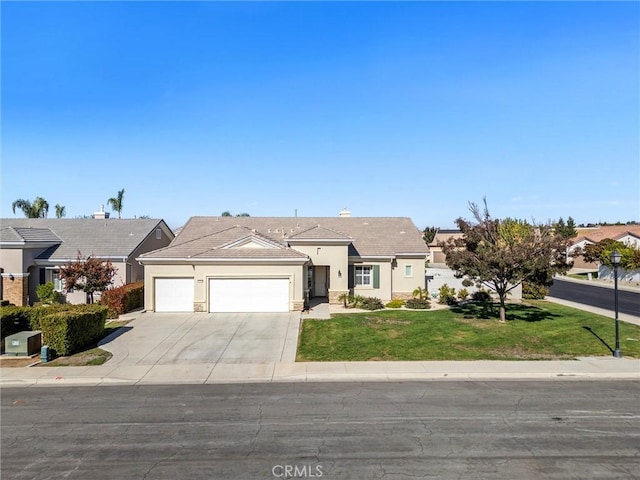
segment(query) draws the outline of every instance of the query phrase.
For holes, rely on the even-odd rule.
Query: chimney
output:
[[[339,212],[339,217],[345,218],[347,217],[351,217],[351,212],[345,207],[344,209]]]
[[[100,210],[99,212],[94,212],[94,219],[108,219],[110,215],[110,213],[109,212],[105,212],[104,207],[104,205],[101,205]]]

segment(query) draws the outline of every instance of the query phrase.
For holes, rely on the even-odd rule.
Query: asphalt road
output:
[[[554,279],[554,283],[550,288],[549,296],[606,309],[614,311],[614,290],[610,288],[587,285],[579,283]],[[640,316],[640,293],[627,291],[619,290],[619,312],[636,316]]]
[[[640,479],[640,381],[574,381],[516,382],[316,383],[163,386],[2,389],[2,426],[1,479],[261,479],[288,478],[363,479],[447,478],[494,479]]]

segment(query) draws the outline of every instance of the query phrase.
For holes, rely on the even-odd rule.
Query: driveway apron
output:
[[[300,313],[241,313],[217,314],[193,313],[189,314],[145,313],[127,325],[123,331],[117,332],[102,343],[101,348],[109,351],[114,355],[109,364],[122,366],[135,365],[222,364],[274,363],[294,361],[295,351],[289,347],[297,343]]]

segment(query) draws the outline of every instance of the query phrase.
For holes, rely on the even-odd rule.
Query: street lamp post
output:
[[[620,346],[619,339],[619,330],[618,297],[618,267],[620,263],[622,255],[615,249],[610,256],[610,260],[613,267],[614,281],[614,291],[615,327],[615,349],[612,355],[616,358],[621,358]]]

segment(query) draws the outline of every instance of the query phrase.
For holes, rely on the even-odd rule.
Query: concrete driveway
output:
[[[221,314],[191,313],[179,314],[150,312],[141,314],[126,326],[103,340],[99,346],[112,353],[113,357],[108,363],[112,365],[127,366],[190,364],[241,364],[294,362],[300,322],[300,312],[282,313],[241,313]]]

